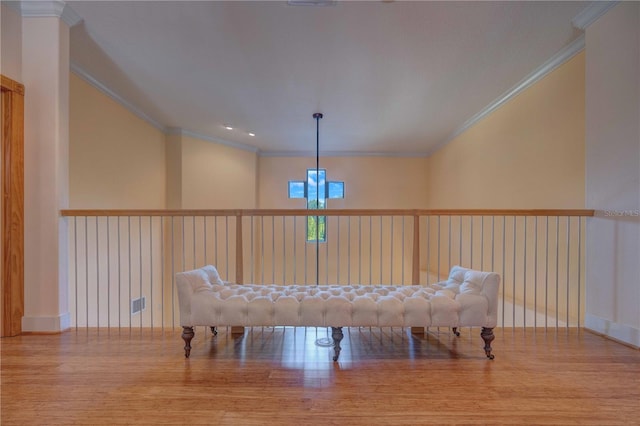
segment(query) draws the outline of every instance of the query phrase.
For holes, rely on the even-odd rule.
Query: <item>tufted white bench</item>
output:
[[[494,338],[493,329],[497,323],[498,292],[500,277],[497,273],[476,271],[458,266],[452,268],[448,280],[432,285],[385,286],[367,285],[320,285],[316,286],[235,284],[222,281],[215,267],[209,265],[202,268],[176,274],[180,311],[180,322],[183,328],[182,338],[185,342],[185,356],[189,357],[195,326],[210,326],[215,333],[215,326],[289,326],[332,327],[335,353],[334,362],[339,358],[342,327],[452,327],[455,334],[459,335],[457,328],[463,326],[473,326],[482,327],[481,336],[485,343],[484,349],[487,357],[493,359],[491,344]]]

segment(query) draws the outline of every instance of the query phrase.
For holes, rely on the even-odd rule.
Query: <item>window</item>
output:
[[[307,169],[307,181],[289,181],[288,186],[288,194],[289,198],[306,198],[307,209],[326,209],[327,199],[336,198],[344,198],[344,182],[340,182],[326,181],[326,169]],[[327,223],[325,216],[308,216],[307,221],[307,233],[306,242],[326,242]]]

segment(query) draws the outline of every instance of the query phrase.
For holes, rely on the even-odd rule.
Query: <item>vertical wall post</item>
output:
[[[235,281],[239,284],[243,284],[243,236],[242,221],[243,219],[242,212],[237,212],[236,215],[236,277]]]
[[[413,245],[412,268],[412,284],[416,285],[420,284],[420,259],[419,238],[420,234],[419,223],[419,216],[416,212],[414,215],[413,234]]]
[[[419,240],[420,232],[419,215],[416,213],[414,213],[413,222],[413,233],[412,276],[412,284],[416,285],[420,284],[420,248]],[[425,331],[425,327],[411,327],[411,333],[415,335],[424,335]]]

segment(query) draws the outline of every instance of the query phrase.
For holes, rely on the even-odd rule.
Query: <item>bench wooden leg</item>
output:
[[[184,351],[185,349],[185,356],[187,359],[190,355],[191,346],[190,343],[195,334],[193,327],[191,327],[183,326],[183,330],[182,337],[185,342]]]
[[[487,328],[483,327],[481,332],[481,336],[485,343],[484,349],[487,357],[488,358],[492,360],[494,359],[494,355],[491,353],[492,349],[491,347],[491,343],[495,338],[493,331],[493,328]]]
[[[340,343],[343,338],[343,336],[342,327],[332,327],[332,337],[334,341],[334,348],[335,354],[333,358],[334,361],[337,361],[341,350]]]

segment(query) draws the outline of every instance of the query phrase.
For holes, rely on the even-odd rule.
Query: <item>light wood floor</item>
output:
[[[407,329],[346,329],[339,363],[331,361],[332,349],[322,345],[329,334],[323,328],[248,329],[243,337],[233,337],[223,328],[215,338],[203,327],[197,328],[190,359],[184,358],[179,330],[76,330],[57,335],[29,335],[1,339],[1,425],[106,424],[326,425],[459,424],[582,424],[621,425],[640,424],[640,351],[577,329],[559,331],[498,329],[493,346],[496,357],[492,362],[485,357],[478,329],[463,329],[461,338],[453,337],[446,329],[432,330],[424,336],[411,336]]]

